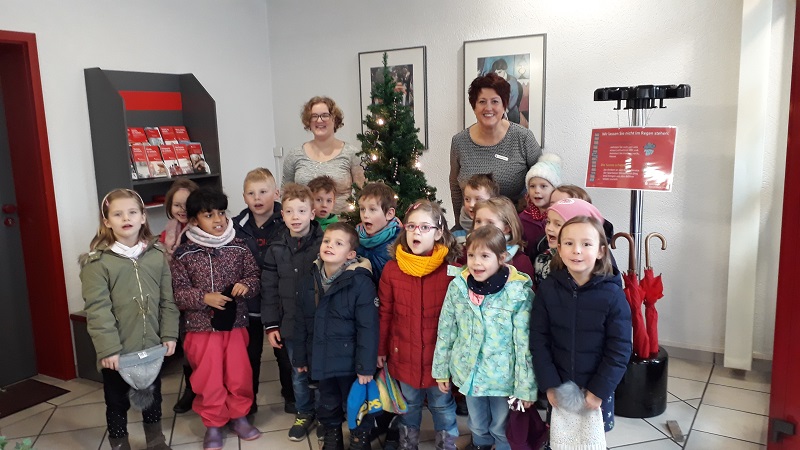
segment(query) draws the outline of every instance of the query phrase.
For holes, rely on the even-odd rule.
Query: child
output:
[[[543,154],[535,165],[531,167],[526,176],[527,196],[527,206],[519,215],[524,231],[524,240],[530,244],[526,252],[533,263],[538,253],[538,244],[543,237],[546,217],[546,210],[550,205],[551,194],[561,183],[561,160],[556,154]]]
[[[322,450],[343,450],[343,436],[341,425],[344,416],[343,405],[346,401],[352,384],[356,379],[361,384],[367,384],[372,380],[376,367],[379,334],[378,301],[368,259],[357,257],[358,235],[351,225],[344,223],[334,223],[327,228],[320,249],[320,256],[307,273],[298,296],[298,306],[295,337],[297,341],[292,363],[298,373],[310,374],[311,379],[319,380],[318,418],[325,430]],[[350,450],[370,449],[370,432],[375,418],[365,417],[357,428],[350,430]]]
[[[472,433],[472,444],[475,449],[490,449],[494,443],[496,450],[506,450],[510,448],[505,435],[506,422],[509,414],[507,399],[512,395],[522,400],[527,409],[536,398],[537,389],[532,367],[528,338],[531,306],[533,298],[530,278],[505,263],[507,257],[506,240],[502,232],[496,227],[485,226],[472,231],[466,240],[467,267],[459,272],[449,286],[441,312],[431,375],[437,380],[442,393],[450,390],[450,379],[466,395],[469,412],[469,426]]]
[[[396,194],[390,187],[383,183],[376,182],[367,184],[361,189],[358,200],[361,222],[356,228],[360,242],[357,251],[358,255],[368,258],[372,266],[372,270],[375,282],[379,280],[384,266],[390,258],[387,247],[395,240],[403,225],[395,216],[395,210],[397,205]]]
[[[244,240],[259,265],[263,270],[264,258],[267,246],[284,227],[281,215],[281,205],[278,201],[279,193],[273,174],[267,168],[256,168],[246,174],[243,187],[243,197],[247,206],[233,220],[236,236]],[[254,399],[258,397],[259,383],[264,336],[261,313],[261,296],[248,298],[249,323],[248,328],[249,341],[247,349],[253,376],[253,385]],[[285,348],[272,348],[278,364],[281,394],[284,399],[284,412],[292,414],[296,413],[292,383],[292,368]],[[248,415],[255,414],[259,407],[254,400]]]
[[[576,216],[565,223],[558,234],[558,252],[552,262],[553,270],[539,287],[533,309],[531,322],[530,345],[534,360],[534,368],[540,389],[546,392],[552,407],[558,408],[554,389],[571,380],[585,391],[585,402],[588,409],[602,408],[605,431],[610,431],[614,426],[613,411],[614,390],[624,374],[631,354],[631,312],[622,290],[612,279],[608,247],[600,221],[594,217]]]
[[[467,181],[463,191],[464,201],[462,211],[459,218],[459,230],[453,233],[456,239],[459,244],[463,245],[466,239],[466,235],[472,230],[474,217],[474,207],[477,202],[487,200],[499,196],[500,189],[498,184],[494,179],[491,173],[485,174],[476,174],[471,176]]]
[[[167,356],[174,354],[178,334],[178,310],[173,300],[171,277],[165,257],[166,249],[154,240],[147,223],[144,205],[139,195],[134,190],[116,189],[105,196],[100,207],[100,227],[90,245],[90,253],[80,256],[82,289],[89,332],[97,354],[98,368],[102,374],[106,408],[107,428],[111,449],[130,450],[127,427],[127,412],[130,406],[128,394],[130,387],[118,372],[120,355],[144,350],[162,344],[167,347]],[[142,411],[144,430],[148,449],[168,449],[161,425],[161,379],[157,376],[152,386],[154,401],[151,406]]]
[[[198,185],[190,179],[184,178],[177,178],[166,193],[164,206],[168,220],[165,229],[160,236],[160,240],[164,245],[167,251],[168,258],[171,258],[174,251],[181,242],[181,238],[188,222],[188,218],[186,214],[186,200],[190,193],[198,189]]]
[[[247,353],[248,309],[246,299],[257,296],[260,290],[258,265],[243,240],[235,237],[233,222],[226,217],[227,197],[223,193],[211,188],[202,188],[190,194],[187,200],[187,213],[190,224],[186,232],[188,241],[176,248],[171,264],[176,303],[184,313],[185,338],[184,350],[193,370],[191,381],[196,395],[193,406],[207,428],[203,443],[204,449],[221,449],[223,444],[223,426],[227,424],[242,440],[254,440],[261,436],[259,430],[248,423],[246,416],[254,400],[252,388],[252,374]]]
[[[309,188],[295,183],[287,183],[284,187],[281,212],[285,226],[266,249],[264,260],[264,269],[261,276],[262,288],[261,304],[262,320],[271,346],[277,349],[286,347],[290,361],[295,358],[293,354],[297,351],[293,338],[295,329],[297,292],[300,287],[300,279],[308,272],[317,256],[322,238],[322,232],[319,225],[314,220],[313,198]],[[288,432],[289,439],[293,441],[302,441],[313,426],[315,417],[313,394],[309,386],[308,374],[292,370],[291,374],[295,399],[296,415],[295,422]]]
[[[394,259],[387,263],[380,280],[378,295],[380,299],[380,338],[378,367],[388,364],[390,374],[398,381],[408,406],[407,413],[399,416],[400,426],[399,447],[405,450],[418,447],[423,405],[427,397],[428,408],[433,416],[436,435],[436,449],[456,450],[455,441],[459,434],[456,422],[455,403],[451,394],[439,391],[437,383],[430,375],[436,338],[436,326],[448,286],[453,277],[447,274],[447,265],[456,261],[460,252],[460,247],[450,233],[443,213],[438,204],[425,200],[417,200],[409,209],[405,216],[405,225],[393,247]]]
[[[474,208],[475,219],[474,224],[475,229],[487,225],[493,225],[502,231],[506,238],[507,256],[505,263],[512,265],[519,271],[533,279],[534,269],[530,259],[524,251],[525,245],[522,236],[522,226],[513,204],[507,197],[497,197],[484,201],[478,202]]]
[[[586,191],[578,186],[574,185],[562,185],[557,187],[551,196],[551,205],[563,199],[570,198],[578,198],[592,204],[592,199]],[[603,219],[603,226],[607,240],[610,242],[614,234],[613,224],[606,219]],[[612,263],[614,263],[614,258],[612,253]],[[542,251],[545,249],[539,249]]]
[[[326,174],[313,179],[307,184],[312,193],[314,202],[315,216],[315,220],[319,223],[323,233],[328,225],[339,221],[339,216],[332,212],[335,205],[335,195],[336,185],[334,180]]]

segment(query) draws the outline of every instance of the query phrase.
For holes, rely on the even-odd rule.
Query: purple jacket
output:
[[[526,243],[525,252],[528,256],[531,262],[533,262],[538,254],[537,247],[540,241],[545,235],[545,221],[536,221],[528,214],[521,212],[519,216],[523,229],[523,238]]]
[[[199,332],[214,331],[211,325],[211,318],[214,310],[203,302],[204,294],[212,292],[222,292],[228,287],[238,282],[248,287],[249,291],[244,298],[236,298],[237,306],[234,328],[248,327],[248,311],[246,299],[260,295],[260,269],[244,240],[236,238],[229,243],[218,248],[205,247],[190,241],[183,243],[175,250],[170,266],[173,284],[173,294],[178,308],[183,312],[184,328],[186,332]]]

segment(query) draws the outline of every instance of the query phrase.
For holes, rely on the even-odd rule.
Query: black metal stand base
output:
[[[667,401],[668,364],[668,353],[660,347],[656,358],[644,359],[633,358],[629,363],[625,375],[615,391],[615,415],[628,418],[648,418],[657,416],[665,412]]]

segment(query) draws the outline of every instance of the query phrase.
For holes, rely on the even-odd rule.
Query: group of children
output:
[[[114,378],[114,358],[161,342],[174,352],[180,310],[180,337],[188,363],[187,388],[193,393],[192,406],[206,425],[204,449],[221,449],[226,425],[245,441],[261,436],[246,417],[257,410],[255,399],[264,334],[276,353],[287,412],[297,412],[288,439],[300,442],[317,423],[324,450],[344,450],[342,424],[352,384],[368,384],[382,367],[398,382],[408,410],[396,418],[399,449],[418,448],[422,408],[426,404],[433,417],[437,449],[454,449],[458,434],[453,386],[466,397],[473,449],[510,449],[505,433],[511,395],[528,408],[537,400],[539,390],[557,408],[555,388],[570,380],[585,390],[586,409],[602,408],[607,431],[613,426],[613,392],[630,357],[630,312],[612,265],[602,216],[575,187],[560,187],[560,161],[544,158],[527,173],[528,205],[520,214],[487,173],[471,177],[463,192],[468,220],[461,220],[461,232],[451,233],[442,209],[434,202],[418,199],[398,220],[394,190],[382,183],[368,183],[358,193],[361,222],[355,228],[332,214],[336,185],[328,176],[319,177],[305,186],[289,183],[280,191],[267,168],[248,172],[243,195],[247,208],[232,220],[226,216],[227,198],[219,191],[177,183],[166,197],[169,223],[159,244],[150,235],[142,200],[133,190],[113,190],[101,204],[101,224],[81,274],[90,330],[105,380]],[[124,386],[105,382],[111,448],[127,449],[126,405],[108,399],[126,396]],[[350,450],[369,448],[376,420],[385,424],[388,412],[379,417],[369,415],[350,431]],[[160,430],[160,393],[156,404],[144,412],[148,448],[167,448]]]

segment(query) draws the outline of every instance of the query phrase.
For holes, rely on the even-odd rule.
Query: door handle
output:
[[[17,206],[13,204],[4,204],[2,207],[2,212],[5,214],[15,214],[17,211]]]
[[[16,223],[15,219],[10,217],[8,217],[4,219],[4,225],[7,227],[13,227]]]

